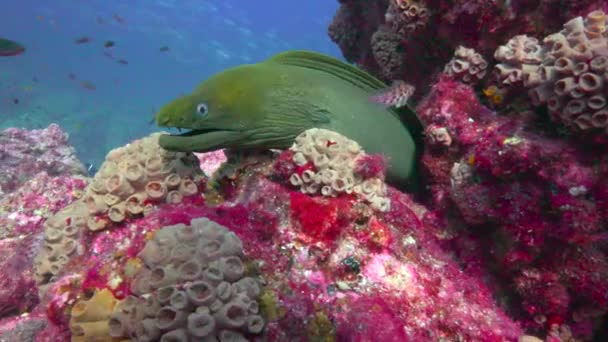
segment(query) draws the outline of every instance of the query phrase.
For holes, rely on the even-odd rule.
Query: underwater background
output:
[[[17,58],[0,58],[0,130],[10,127],[43,128],[54,122],[59,124],[70,136],[70,143],[77,147],[78,157],[84,162],[98,168],[108,150],[159,129],[149,122],[158,108],[180,94],[188,93],[200,82],[225,68],[241,64],[258,62],[278,52],[293,49],[308,49],[339,57],[339,50],[327,35],[327,27],[338,6],[337,2],[317,0],[298,2],[296,14],[293,2],[276,0],[253,1],[145,0],[127,1],[86,1],[68,0],[46,1],[1,1],[0,10],[3,16],[0,34],[26,46],[26,52]]]
[[[1,3],[0,32],[0,342],[117,341],[371,341],[608,342],[608,0],[415,0],[243,1],[62,1]],[[164,128],[190,131],[178,136],[159,133]]]

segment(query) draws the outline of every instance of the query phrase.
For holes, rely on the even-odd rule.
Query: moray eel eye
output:
[[[196,108],[196,111],[198,115],[202,118],[203,118],[207,117],[208,113],[208,108],[207,104],[203,103],[199,103]]]

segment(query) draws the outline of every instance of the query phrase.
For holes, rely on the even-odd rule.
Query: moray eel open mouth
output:
[[[171,136],[191,136],[201,134],[203,134],[207,132],[217,131],[218,130],[211,129],[203,130],[178,128],[176,129],[180,132],[179,133],[173,134],[168,134]]]
[[[172,151],[197,152],[206,152],[220,149],[237,145],[244,140],[242,132],[232,130],[210,129],[192,129],[185,132],[176,134],[164,134],[160,136],[159,143],[162,148]]]

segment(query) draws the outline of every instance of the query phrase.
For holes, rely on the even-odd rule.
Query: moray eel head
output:
[[[257,95],[253,77],[247,77],[252,74],[249,66],[241,66],[224,71],[206,80],[190,94],[174,100],[166,105],[156,114],[155,119],[158,126],[163,127],[176,128],[187,132],[179,134],[161,135],[159,143],[164,149],[174,151],[204,152],[211,151],[227,147],[241,146],[248,141],[248,131],[255,123],[255,115],[249,114],[255,112]]]

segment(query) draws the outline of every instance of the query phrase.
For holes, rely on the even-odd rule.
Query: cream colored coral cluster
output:
[[[423,1],[405,0],[391,0],[385,15],[385,22],[391,27],[393,31],[402,35],[406,36],[426,26],[429,20],[430,12]]]
[[[35,275],[39,284],[46,283],[59,273],[72,256],[81,248],[79,238],[83,229],[94,231],[100,230],[121,222],[126,218],[144,215],[149,212],[157,205],[163,203],[178,203],[186,196],[198,194],[198,184],[203,176],[197,159],[193,154],[167,151],[158,146],[159,132],[151,135],[109,152],[99,171],[88,185],[82,198],[47,220],[45,224],[43,245],[35,261]]]
[[[263,330],[266,321],[259,315],[258,298],[261,292],[259,280],[246,276],[242,259],[243,255],[242,244],[239,238],[225,227],[205,218],[192,219],[190,225],[178,225],[165,227],[156,232],[153,239],[148,241],[139,255],[144,265],[135,276],[131,289],[133,294],[121,302],[109,320],[109,335],[115,338],[131,338],[137,341],[247,341],[246,335],[257,334]]]
[[[502,63],[496,66],[496,72],[499,79],[503,84],[515,84],[520,82],[529,89],[529,95],[535,105],[546,104],[552,117],[577,131],[603,131],[608,135],[608,109],[607,105],[608,89],[608,34],[607,28],[608,17],[602,10],[588,13],[587,18],[577,17],[565,23],[562,31],[548,36],[543,40],[542,45],[535,39],[525,36],[516,36],[495,52],[495,58]]]
[[[44,241],[34,261],[35,271],[35,277],[38,284],[42,284],[50,282],[53,276],[57,275],[61,270],[69,261],[72,256],[80,253],[82,248],[80,241],[80,237],[83,230],[86,229],[86,210],[80,200],[69,205],[46,221],[44,225]]]
[[[443,72],[464,83],[472,85],[476,84],[485,76],[488,64],[481,54],[477,53],[474,49],[467,48],[459,45],[455,51],[454,56],[446,65]]]
[[[87,227],[91,230],[105,229],[110,222],[96,219],[98,215],[106,215],[111,222],[117,223],[122,222],[127,216],[135,216],[149,212],[157,203],[179,203],[186,196],[192,196],[198,192],[197,179],[202,176],[199,167],[198,159],[192,154],[180,152],[172,152],[162,149],[158,144],[159,132],[109,152],[105,161],[87,189],[83,201],[87,208],[89,216]]]
[[[293,160],[296,165],[303,166],[310,162],[315,168],[303,171],[301,175],[297,173],[292,174],[289,181],[294,186],[299,187],[302,192],[308,194],[320,193],[324,196],[334,196],[344,193],[354,193],[362,197],[369,202],[372,207],[383,212],[390,208],[390,201],[387,197],[387,190],[383,179],[377,177],[364,179],[354,173],[354,169],[358,158],[363,157],[365,153],[359,144],[338,133],[329,130],[314,128],[304,132],[297,136],[290,150],[294,152]]]

